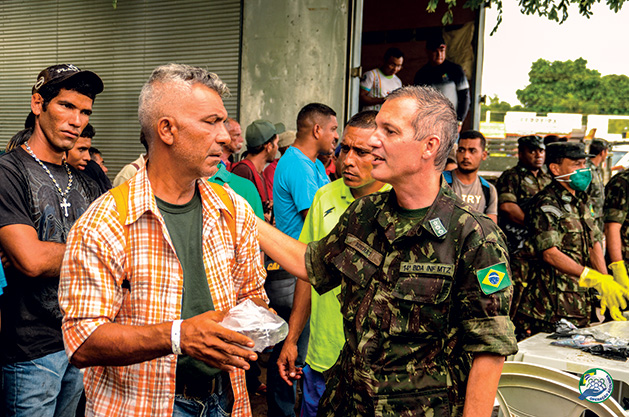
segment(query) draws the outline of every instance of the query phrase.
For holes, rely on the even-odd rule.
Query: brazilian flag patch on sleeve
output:
[[[482,290],[484,294],[489,295],[501,290],[511,285],[511,281],[507,269],[506,263],[503,262],[477,271],[477,277]]]

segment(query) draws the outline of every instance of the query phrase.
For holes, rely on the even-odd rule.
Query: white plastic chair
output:
[[[548,367],[520,362],[506,362],[499,382],[497,398],[500,409],[498,417],[580,417],[586,409],[595,413],[600,417],[624,417],[629,416],[618,403],[611,397],[602,403],[592,403],[585,400],[579,400],[579,378],[567,373]]]

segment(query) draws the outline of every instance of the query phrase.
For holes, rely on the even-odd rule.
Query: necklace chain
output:
[[[44,170],[48,175],[53,182],[56,189],[62,198],[63,202],[62,206],[65,204],[69,205],[67,202],[67,196],[72,186],[73,182],[73,176],[69,167],[66,161],[63,161],[63,165],[65,168],[68,175],[68,184],[65,191],[62,190],[59,184],[54,177],[48,168],[34,153],[31,149],[28,143],[25,143],[25,147],[27,151]],[[65,217],[68,217],[67,206],[65,209]]]

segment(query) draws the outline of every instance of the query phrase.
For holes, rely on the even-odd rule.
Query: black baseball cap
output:
[[[71,78],[80,77],[84,79],[88,85],[92,87],[93,94],[96,95],[102,92],[104,88],[103,82],[96,73],[82,70],[74,65],[70,64],[61,64],[48,67],[40,72],[36,82],[32,88],[32,94],[39,92],[42,87],[46,85],[52,85],[61,83]]]
[[[432,35],[427,41],[426,45],[426,49],[431,50],[429,51],[434,51],[441,47],[441,45],[446,45],[446,43],[441,33],[437,33],[439,34]]]

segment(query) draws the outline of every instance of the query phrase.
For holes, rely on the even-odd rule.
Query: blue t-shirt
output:
[[[284,233],[298,240],[305,220],[299,212],[310,208],[315,194],[319,188],[330,182],[323,165],[318,159],[313,162],[298,149],[291,146],[280,159],[275,172],[273,192],[274,212],[277,228]]]
[[[7,285],[6,279],[3,267],[1,263],[0,264],[0,295],[4,294],[3,293],[3,290]]]

